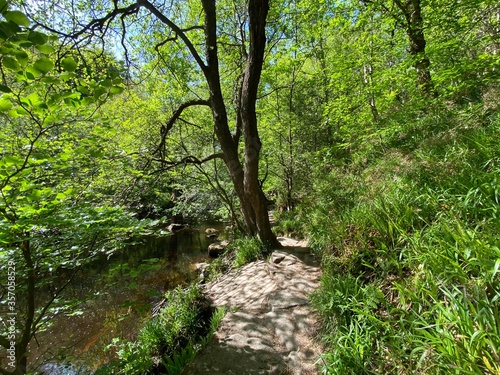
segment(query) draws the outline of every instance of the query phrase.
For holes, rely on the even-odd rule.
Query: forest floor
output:
[[[272,374],[308,375],[318,373],[316,363],[322,350],[314,339],[317,335],[318,324],[317,318],[310,308],[308,296],[318,287],[321,271],[316,260],[308,256],[307,242],[285,238],[278,238],[285,248],[273,252],[268,261],[256,261],[234,270],[205,286],[205,292],[216,307],[226,307],[226,314],[219,327],[209,343],[183,371],[181,375],[214,374],[232,374],[239,375]]]

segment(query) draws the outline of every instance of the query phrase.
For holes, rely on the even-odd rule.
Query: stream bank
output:
[[[61,313],[48,317],[51,325],[47,330],[38,334],[31,344],[29,348],[31,369],[43,372],[46,375],[67,375],[86,374],[114,358],[113,348],[108,349],[114,338],[133,339],[142,325],[150,318],[153,305],[160,300],[165,292],[196,277],[195,264],[209,260],[207,249],[213,238],[208,238],[205,232],[207,228],[224,229],[224,223],[198,223],[167,236],[147,236],[141,239],[140,243],[129,246],[111,257],[85,268],[67,291],[76,300],[83,301],[72,314]]]

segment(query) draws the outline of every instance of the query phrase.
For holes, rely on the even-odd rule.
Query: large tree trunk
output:
[[[216,8],[214,0],[202,0],[205,16],[206,50],[207,62],[205,74],[210,90],[210,104],[213,116],[216,135],[221,147],[225,163],[228,169],[236,192],[240,201],[241,209],[246,227],[249,235],[257,235],[262,242],[270,247],[281,247],[271,229],[267,209],[266,199],[260,186],[258,173],[261,142],[258,133],[256,110],[257,93],[262,69],[266,41],[265,32],[266,19],[269,8],[269,0],[250,0],[248,5],[249,13],[250,48],[248,55],[242,86],[239,114],[241,118],[244,140],[244,166],[240,161],[238,151],[238,140],[233,138],[229,129],[227,113],[220,84],[220,77],[218,63],[216,25]]]
[[[249,199],[254,211],[257,233],[261,241],[271,246],[279,246],[279,243],[271,230],[267,208],[266,200],[259,183],[259,166],[261,143],[258,132],[256,109],[257,94],[263,65],[266,41],[265,30],[266,20],[269,9],[269,0],[249,0],[249,22],[250,44],[246,67],[243,80],[241,94],[241,116],[245,148],[245,163],[244,184],[245,194]]]

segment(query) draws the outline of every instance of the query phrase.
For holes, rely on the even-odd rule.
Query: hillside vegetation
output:
[[[314,297],[314,303],[324,320],[324,338],[330,348],[325,356],[325,371],[336,374],[396,373],[401,374],[498,374],[500,366],[498,349],[500,345],[500,289],[499,152],[500,123],[497,115],[486,115],[483,104],[457,110],[439,106],[430,108],[412,121],[405,138],[381,140],[377,148],[362,154],[363,162],[345,168],[331,167],[327,174],[315,181],[313,195],[306,198],[310,205],[298,206],[304,230],[310,236],[313,248],[323,256],[324,274],[321,288]]]

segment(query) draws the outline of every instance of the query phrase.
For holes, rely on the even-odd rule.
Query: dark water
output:
[[[50,317],[51,328],[38,334],[29,347],[31,368],[47,375],[70,375],[90,372],[97,367],[112,360],[114,356],[113,348],[106,349],[112,342],[114,338],[134,339],[138,329],[151,315],[151,310],[155,303],[160,300],[164,292],[195,277],[195,263],[208,261],[207,246],[215,240],[207,238],[204,230],[208,227],[216,228],[222,232],[223,224],[206,224],[186,229],[165,237],[145,237],[140,245],[130,246],[108,260],[99,261],[84,270],[66,292],[76,299],[83,299],[90,294],[98,294],[94,298],[82,303],[73,315],[61,314]],[[67,368],[64,363],[72,363]],[[86,369],[82,373],[79,368]]]

